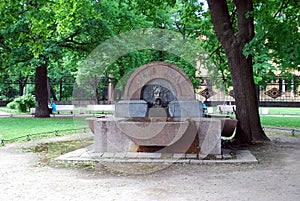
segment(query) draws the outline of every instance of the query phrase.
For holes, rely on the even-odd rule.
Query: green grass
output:
[[[5,140],[14,138],[30,134],[33,134],[45,132],[50,132],[62,130],[74,129],[78,128],[87,127],[87,125],[84,119],[79,120],[79,118],[74,119],[69,117],[67,118],[35,118],[13,117],[8,117],[6,118],[0,118],[0,139],[5,139]]]
[[[22,113],[17,110],[8,108],[9,107],[0,107],[0,111],[3,112],[9,113],[11,114],[15,114]]]
[[[25,152],[29,152],[38,153],[39,160],[38,163],[39,165],[44,166],[46,165],[54,167],[74,167],[87,169],[91,169],[95,166],[93,162],[83,163],[65,163],[58,161],[54,160],[59,156],[65,154],[78,149],[86,147],[92,144],[93,144],[93,139],[84,139],[84,140],[62,141],[46,143],[42,143],[32,147],[28,147],[21,149]]]
[[[288,115],[300,115],[300,108],[296,108],[284,107],[261,107],[260,110],[261,112],[262,108],[267,108],[269,112],[269,114],[274,115],[279,115],[283,114]]]
[[[285,117],[267,116],[261,116],[261,120],[262,126],[282,127],[285,128],[300,128],[300,117]]]

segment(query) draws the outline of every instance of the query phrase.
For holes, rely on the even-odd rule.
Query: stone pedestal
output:
[[[147,102],[143,100],[123,100],[125,101],[120,101],[116,104],[115,109],[115,117],[119,118],[143,118],[147,117],[148,107]]]
[[[205,155],[217,155],[221,154],[221,121],[217,119],[197,118],[187,120],[168,122],[140,122],[128,121],[125,119],[118,119],[114,118],[106,119],[97,119],[89,119],[89,125],[92,131],[94,131],[95,137],[95,152],[99,153],[102,152],[124,152],[135,151],[136,146],[161,146],[165,147],[160,152],[185,153],[189,148],[197,135],[199,139],[200,154]]]
[[[131,150],[132,142],[128,137],[121,132],[117,124],[117,123],[116,119],[96,119],[93,124],[93,128],[95,136],[94,135],[95,151],[96,153],[111,152],[127,152]],[[88,125],[91,126],[91,124]]]
[[[216,155],[220,155],[221,153],[221,120],[217,119],[207,118],[194,118],[193,121],[194,121],[196,126],[199,139],[200,153],[204,155],[209,155],[207,154]]]
[[[195,100],[181,100],[179,101],[173,101],[169,103],[168,108],[169,113],[170,117],[177,118],[184,118],[186,117],[191,118],[195,118],[202,117],[203,113],[202,109],[202,105],[199,101]]]
[[[152,107],[154,108],[149,108],[148,115],[148,117],[159,117],[166,118],[168,117],[168,113],[166,108],[158,107]]]

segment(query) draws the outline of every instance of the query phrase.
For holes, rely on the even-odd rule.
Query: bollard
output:
[[[295,137],[295,130],[293,128],[291,132],[293,137],[294,135]]]

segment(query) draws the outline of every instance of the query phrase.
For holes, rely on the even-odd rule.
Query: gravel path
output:
[[[182,165],[174,165],[164,170],[148,175],[130,175],[124,176],[113,174],[100,167],[92,171],[72,168],[57,168],[46,166],[42,167],[37,164],[38,158],[36,154],[32,153],[24,153],[18,150],[22,146],[28,146],[28,144],[10,144],[0,148],[0,200],[9,201],[62,200],[66,201],[111,200],[131,200],[129,201],[141,200],[145,201],[152,200],[170,200],[174,201],[181,200],[226,200],[270,200],[291,201],[300,200],[300,138],[272,135],[273,144],[252,148],[252,152],[261,162],[257,165]]]

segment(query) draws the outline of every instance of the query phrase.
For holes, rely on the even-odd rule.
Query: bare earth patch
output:
[[[9,144],[4,147],[0,148],[0,200],[67,200],[128,200],[132,201],[137,200],[237,200],[300,200],[300,138],[288,136],[281,134],[268,134],[272,140],[271,144],[250,147],[252,153],[256,156],[260,163],[256,165],[239,164],[229,165],[202,165],[180,164],[168,166],[164,169],[151,174],[139,175],[121,174],[108,166],[93,164],[69,164],[53,165],[53,163],[41,163],[39,156],[43,151],[36,153],[24,152],[24,148],[35,147],[41,142],[48,142],[62,140],[66,141],[78,139],[83,145],[89,141],[90,136],[70,136],[61,138],[40,140],[40,141],[18,144]],[[58,147],[59,151],[71,149],[74,144],[64,147]],[[120,164],[124,168],[133,168],[128,164]],[[138,168],[151,168],[144,165]]]

